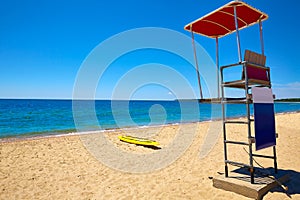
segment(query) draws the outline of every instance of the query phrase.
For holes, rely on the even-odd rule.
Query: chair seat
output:
[[[248,79],[248,87],[258,86],[269,87],[271,86],[270,81],[261,80],[255,79]],[[245,89],[245,87],[246,81],[244,80],[236,80],[238,81],[234,81],[224,82],[223,85],[224,87],[228,87],[237,88]]]

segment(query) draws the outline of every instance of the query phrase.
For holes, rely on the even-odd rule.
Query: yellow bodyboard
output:
[[[150,140],[145,138],[141,138],[129,136],[118,136],[118,137],[121,141],[133,144],[141,145],[146,146],[155,146],[159,145],[159,143],[153,140]]]

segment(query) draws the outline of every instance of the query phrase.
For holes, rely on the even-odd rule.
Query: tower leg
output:
[[[254,168],[252,167],[249,169],[250,171],[251,184],[254,184]]]
[[[273,146],[273,150],[274,160],[274,168],[276,175],[278,171],[277,165],[277,161],[276,150],[276,146]]]
[[[229,165],[225,164],[225,177],[228,177],[228,166]]]

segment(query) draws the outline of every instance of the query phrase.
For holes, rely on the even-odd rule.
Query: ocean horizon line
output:
[[[0,100],[49,100],[66,101],[100,101],[170,101],[187,100],[199,100],[197,99],[128,99],[130,100],[124,99],[83,99],[85,98],[80,99],[64,98],[0,98]]]
[[[43,100],[52,101],[50,100],[57,101],[198,101],[200,102],[202,100],[210,100],[219,99],[217,98],[213,98],[197,99],[189,98],[171,99],[103,99],[97,98],[93,99],[83,98],[76,99],[70,98],[9,98],[3,97],[5,98],[0,98],[0,100]],[[298,98],[294,98],[294,97],[292,98],[282,98],[274,99],[274,101],[279,102],[300,102],[300,97]],[[209,103],[208,101],[204,101],[200,103]]]

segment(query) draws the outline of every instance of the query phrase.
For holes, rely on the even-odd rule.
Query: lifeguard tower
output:
[[[237,0],[231,2],[200,18],[186,25],[184,29],[191,32],[193,45],[200,93],[200,101],[208,101],[203,98],[200,81],[200,77],[194,40],[194,33],[214,39],[216,43],[216,71],[218,91],[218,98],[209,101],[217,102],[222,104],[223,141],[224,145],[224,161],[225,167],[224,171],[225,177],[225,182],[230,179],[229,168],[228,164],[241,168],[246,169],[249,178],[244,178],[251,186],[258,182],[256,178],[261,177],[258,173],[258,167],[254,166],[255,157],[272,159],[274,165],[272,169],[272,173],[277,174],[276,140],[275,123],[273,97],[271,86],[270,68],[266,66],[266,58],[264,50],[263,32],[262,23],[268,19],[268,15],[261,11],[241,1]],[[219,67],[219,39],[232,33],[236,33],[237,49],[238,58],[236,63]],[[261,48],[261,53],[257,53],[246,49],[243,59],[241,48],[239,30],[258,24]],[[249,158],[249,163],[243,163],[236,160],[230,160],[230,154],[228,151],[228,145],[240,145],[246,147]],[[246,120],[229,119],[226,115],[226,104],[245,104],[246,114]],[[235,124],[245,126],[246,135],[239,134],[247,139],[239,141],[228,140],[227,137],[231,133],[227,131],[228,124]],[[241,70],[241,78],[238,80],[226,80],[226,70],[240,66]],[[225,96],[225,91],[229,88],[239,90],[244,90],[244,96],[237,98],[229,98]],[[255,143],[256,150],[267,148],[272,148],[272,155],[265,155],[253,153],[253,147]],[[262,195],[258,192],[251,196],[257,198]],[[250,107],[253,103],[253,117],[251,114]],[[213,181],[216,187],[222,183]],[[236,190],[244,190],[241,187]],[[238,193],[240,191],[231,190]]]

